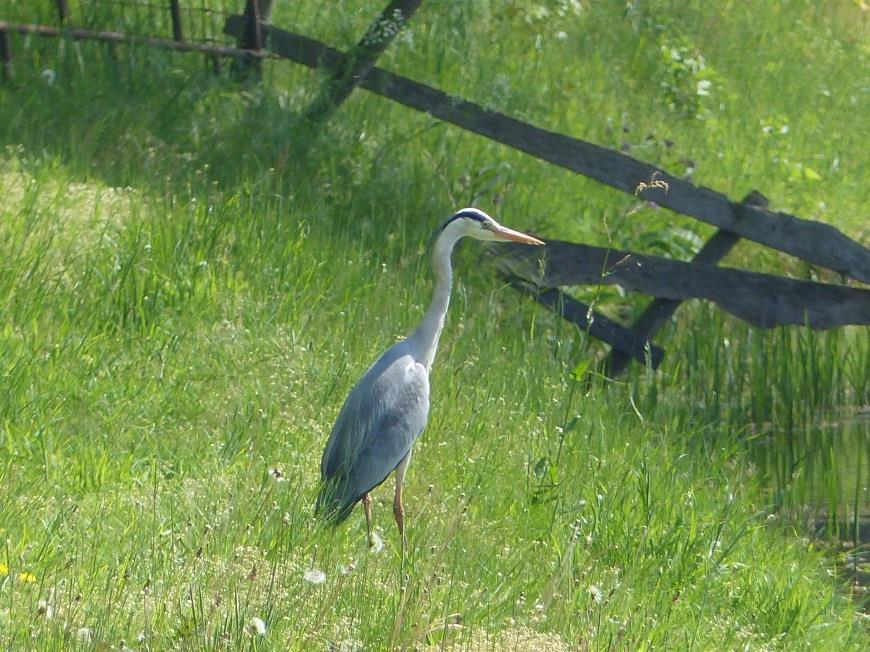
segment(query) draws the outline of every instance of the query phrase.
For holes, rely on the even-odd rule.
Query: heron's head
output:
[[[453,215],[442,227],[442,233],[449,230],[455,233],[457,238],[465,236],[487,241],[508,241],[536,245],[544,245],[541,240],[501,225],[485,212],[475,208],[464,208]]]

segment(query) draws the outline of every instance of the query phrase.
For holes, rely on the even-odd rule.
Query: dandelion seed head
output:
[[[348,575],[352,574],[356,567],[354,562],[351,562],[346,565],[340,565],[338,569],[340,574],[344,575]]]
[[[87,627],[80,627],[76,633],[76,637],[81,641],[87,642],[93,640],[93,630]]]
[[[596,585],[589,585],[589,591],[590,595],[595,603],[599,604],[603,603],[604,599],[604,595],[601,589]]]
[[[329,646],[330,652],[360,652],[365,649],[365,648],[361,642],[355,639],[344,639],[336,642],[330,641]]]
[[[312,584],[318,585],[324,583],[326,579],[326,574],[320,569],[313,568],[306,571],[303,576],[304,580]]]
[[[37,604],[37,615],[40,615],[47,619],[52,619],[54,615],[54,608],[48,601],[44,599],[40,599]]]
[[[369,546],[370,552],[377,554],[384,550],[384,543],[382,539],[376,532],[372,532],[371,537],[369,542]]]
[[[254,635],[260,636],[264,636],[267,630],[265,622],[261,618],[257,617],[252,617],[248,624],[247,630],[249,634]]]

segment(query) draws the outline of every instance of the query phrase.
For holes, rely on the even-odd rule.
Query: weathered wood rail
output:
[[[656,296],[634,323],[631,329],[637,337],[650,341],[675,313],[682,301],[677,299],[670,299]],[[738,234],[719,228],[714,235],[706,242],[693,258],[693,262],[715,265],[722,260],[740,239]],[[630,362],[630,356],[618,347],[614,346],[605,360],[604,367],[610,375],[615,376],[624,371]],[[740,204],[750,204],[765,208],[769,205],[767,198],[755,191],[751,191]]]
[[[208,54],[218,63],[221,56],[239,60],[238,70],[253,69],[259,74],[261,60],[273,57],[287,59],[331,74],[320,94],[303,114],[312,124],[328,119],[357,86],[490,139],[664,207],[719,228],[689,263],[639,253],[551,240],[544,253],[518,248],[497,260],[502,276],[512,285],[613,347],[607,362],[611,375],[621,372],[632,358],[658,366],[665,352],[650,340],[685,299],[702,298],[763,329],[783,324],[799,324],[817,328],[870,323],[870,290],[811,282],[715,266],[742,237],[870,284],[870,250],[829,225],[767,209],[768,200],[755,191],[738,203],[720,193],[673,176],[662,169],[619,152],[532,125],[376,66],[377,60],[421,4],[423,0],[392,0],[371,24],[355,47],[345,53],[316,40],[278,28],[268,22],[274,0],[244,0],[244,14],[228,16],[222,31],[236,40],[237,48],[185,40],[179,0],[171,0],[165,7],[171,13],[172,39],[87,29],[70,25],[66,0],[56,0],[61,27],[0,22],[0,56],[7,76],[12,75],[10,33],[17,33],[135,44]],[[560,290],[561,286],[610,283],[656,297],[629,330]]]
[[[507,276],[531,279],[540,289],[577,285],[617,284],[626,289],[669,300],[681,301],[696,298],[710,300],[726,311],[760,328],[770,328],[781,325],[806,325],[820,330],[844,325],[870,325],[870,290],[815,282],[722,267],[700,262],[686,262],[634,252],[549,239],[541,252],[506,244],[502,248],[510,250],[499,258],[499,267]]]
[[[311,121],[321,121],[327,119],[368,75],[379,57],[403,28],[422,3],[422,0],[392,0],[370,26],[355,47],[347,54],[343,56],[341,62],[333,73],[332,78],[324,87],[319,97],[315,99],[305,114]]]
[[[528,294],[539,303],[549,308],[591,336],[606,342],[612,346],[612,351],[617,351],[629,359],[633,359],[643,364],[648,361],[653,369],[657,368],[664,357],[665,351],[647,338],[594,310],[589,305],[582,302],[556,288],[543,288],[533,283],[522,279],[514,274],[506,274],[502,277],[513,287]]]
[[[137,35],[121,32],[70,27],[57,27],[35,24],[10,23],[0,20],[0,40],[10,33],[48,37],[69,38],[75,40],[92,40],[115,44],[141,45],[184,52],[191,52],[217,56],[240,58],[246,57],[263,58],[273,58],[277,56],[267,51],[246,49],[192,41],[177,41],[173,39]],[[12,59],[10,49],[5,62],[10,66]]]

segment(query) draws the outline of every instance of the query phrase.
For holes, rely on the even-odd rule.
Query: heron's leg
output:
[[[399,532],[404,540],[404,512],[401,495],[402,493],[402,484],[397,481],[394,503],[394,514],[397,524]]]
[[[402,488],[406,471],[410,459],[411,453],[410,450],[396,468],[396,485],[394,503],[394,514],[401,537],[404,545],[404,511],[402,503]]]
[[[372,517],[372,506],[371,508],[372,500],[370,495],[367,491],[362,498],[362,502],[366,518],[367,532],[367,539],[370,546],[372,545],[372,527],[371,523]]]

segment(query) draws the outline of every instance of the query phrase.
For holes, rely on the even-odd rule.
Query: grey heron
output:
[[[442,227],[435,240],[432,253],[432,264],[435,280],[433,297],[420,325],[410,336],[389,348],[366,372],[351,390],[335,422],[321,459],[321,483],[315,510],[334,522],[342,521],[349,516],[357,502],[363,502],[368,536],[371,542],[371,491],[382,483],[395,471],[394,514],[400,535],[404,542],[404,512],[402,502],[402,488],[413,445],[426,425],[429,409],[429,374],[434,361],[450,298],[452,283],[451,253],[457,241],[466,236],[485,241],[510,241],[542,246],[543,241],[501,225],[483,211],[467,207],[454,214]]]

